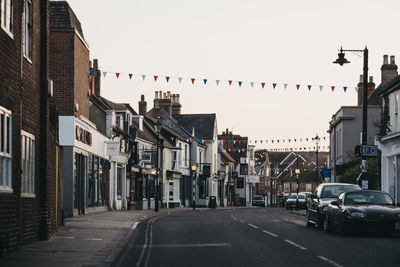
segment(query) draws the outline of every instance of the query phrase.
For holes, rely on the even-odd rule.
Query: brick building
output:
[[[61,167],[57,140],[57,112],[51,98],[51,86],[48,75],[49,66],[48,49],[48,0],[32,1],[21,1],[1,0],[0,59],[0,256],[31,240],[46,239],[54,232],[61,221],[61,197],[62,178],[57,169]]]

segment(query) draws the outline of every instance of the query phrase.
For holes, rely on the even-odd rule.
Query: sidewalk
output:
[[[17,266],[49,267],[82,266],[108,266],[116,260],[126,247],[134,232],[138,222],[152,216],[175,212],[192,211],[192,208],[176,208],[172,209],[162,209],[157,213],[151,210],[111,211],[82,215],[66,219],[64,224],[52,238],[46,241],[36,241],[21,247],[19,251],[15,254],[4,258],[0,258],[0,266],[12,267]],[[228,206],[215,209],[203,208],[196,208],[196,211],[225,210],[241,209],[251,207],[232,207]]]
[[[134,210],[130,211],[114,211],[88,214],[66,219],[65,224],[50,240],[44,241],[37,241],[24,246],[14,255],[0,259],[0,266],[55,266],[59,267],[70,266],[108,266],[114,261],[125,248],[133,234],[138,222],[142,220],[155,215],[153,211],[145,211]],[[167,213],[169,210],[165,209],[161,209],[159,214]]]

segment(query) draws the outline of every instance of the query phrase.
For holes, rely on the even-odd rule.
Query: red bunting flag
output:
[[[334,92],[335,86],[331,86],[332,92]]]
[[[121,73],[115,73],[118,80],[120,74]]]
[[[289,143],[291,140],[292,139],[288,139]]]
[[[368,96],[369,94],[371,90],[372,89],[368,87]]]
[[[195,79],[196,78],[191,78],[192,85],[193,83],[194,85]]]
[[[228,80],[230,86],[232,84],[232,80]]]
[[[158,76],[154,76],[154,80],[157,81]]]
[[[262,82],[261,85],[263,89],[265,86],[265,82]]]
[[[324,141],[326,138],[327,137],[323,137]]]
[[[297,89],[298,91],[300,87],[300,84],[298,84],[296,85]]]

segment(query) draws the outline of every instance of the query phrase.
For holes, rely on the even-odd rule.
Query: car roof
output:
[[[381,193],[388,194],[387,192],[378,190],[361,190],[362,191],[365,192],[370,192]],[[346,193],[360,192],[360,191],[360,190],[351,190],[353,191],[347,191],[343,193],[345,193],[348,194]]]
[[[324,183],[322,184],[323,186],[330,185],[358,185],[356,184],[342,183]]]

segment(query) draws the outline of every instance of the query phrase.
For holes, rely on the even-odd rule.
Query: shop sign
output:
[[[110,156],[115,156],[119,155],[120,142],[118,141],[108,141],[110,142],[106,142],[107,148],[107,155]]]
[[[258,176],[250,176],[249,178],[249,182],[252,183],[259,183],[260,181],[260,177]]]
[[[140,172],[140,169],[135,167],[131,167],[131,172]]]
[[[81,142],[90,146],[92,143],[92,134],[88,131],[79,126],[76,126],[76,134],[75,132],[76,140],[77,140]]]

